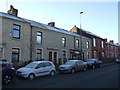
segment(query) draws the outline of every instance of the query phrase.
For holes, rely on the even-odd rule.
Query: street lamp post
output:
[[[81,58],[83,61],[83,57],[82,44],[82,36],[81,23],[81,16],[83,12],[80,12],[80,30],[81,42]]]

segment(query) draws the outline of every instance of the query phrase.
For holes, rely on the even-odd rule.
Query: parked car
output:
[[[120,57],[119,57],[117,58],[116,59],[116,63],[120,63]]]
[[[96,59],[92,58],[94,59],[89,59],[84,63],[86,63],[88,68],[92,68],[93,69],[97,67],[101,67],[102,63],[102,61],[98,59]]]
[[[27,78],[31,79],[35,79],[33,78],[46,75],[54,76],[55,74],[56,69],[55,71],[55,65],[50,61],[34,61],[30,63],[24,67],[20,68],[16,71],[16,75],[19,77]]]
[[[83,62],[85,61],[79,60],[70,60],[68,61],[64,64],[59,66],[58,69],[60,73],[74,73],[75,71],[84,70],[84,72],[87,68],[87,65]]]
[[[5,61],[1,61],[0,64],[0,75],[2,75],[2,84],[7,84],[11,83],[11,82],[15,77],[15,69],[11,63]]]

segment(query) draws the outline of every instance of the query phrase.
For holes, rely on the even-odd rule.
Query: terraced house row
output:
[[[6,60],[18,66],[22,65],[30,60],[48,60],[52,61],[55,65],[65,63],[67,60],[72,59],[81,59],[85,61],[90,58],[98,58],[102,56],[103,57],[119,57],[120,55],[119,51],[118,51],[120,47],[118,44],[110,43],[107,42],[106,39],[103,39],[98,36],[92,34],[92,33],[80,29],[74,26],[70,31],[55,27],[55,22],[51,22],[47,24],[49,25],[44,24],[31,20],[30,20],[23,18],[17,16],[18,10],[11,6],[10,10],[6,13],[0,12],[0,24],[2,28],[1,29],[0,48],[0,60]],[[115,48],[115,50],[113,51],[108,50],[108,46]],[[80,30],[83,32],[81,33],[80,34]],[[100,42],[98,41],[99,39],[100,41]],[[106,48],[107,46],[107,50]]]

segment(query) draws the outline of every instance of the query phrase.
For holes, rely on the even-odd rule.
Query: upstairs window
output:
[[[97,39],[93,38],[93,44],[95,48],[96,46],[96,40]]]
[[[87,41],[86,44],[87,50],[89,47],[89,41]]]
[[[62,44],[65,48],[66,46],[66,38],[64,36],[62,39]]]
[[[101,44],[102,48],[104,48],[104,44],[103,40]]]
[[[13,26],[12,37],[15,38],[20,39],[20,25],[18,25],[14,24]]]
[[[37,31],[37,43],[38,43],[42,44],[42,32]]]
[[[80,40],[76,39],[76,47],[79,48],[79,41]]]

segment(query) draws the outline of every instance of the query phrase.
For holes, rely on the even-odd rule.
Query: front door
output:
[[[52,52],[50,50],[49,55],[49,61],[52,61]]]
[[[54,52],[54,63],[56,66],[57,62],[57,52]]]
[[[49,61],[52,61],[56,66],[57,62],[57,59],[58,55],[57,57],[57,52],[53,51],[49,51],[49,56],[48,54],[49,58],[48,56]]]

